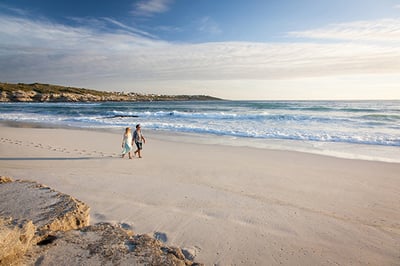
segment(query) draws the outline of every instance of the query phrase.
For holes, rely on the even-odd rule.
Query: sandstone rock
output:
[[[5,183],[13,182],[13,179],[9,177],[4,176],[0,176],[0,184]]]
[[[194,257],[188,259],[179,248],[167,246],[160,241],[147,235],[136,235],[122,224],[120,226],[103,223],[89,226],[89,206],[71,197],[34,182],[14,180],[8,177],[0,176],[0,265],[95,265],[203,265],[193,262]]]
[[[42,265],[56,265],[60,266],[65,265],[200,265],[184,258],[182,252],[177,248],[172,248],[164,246],[161,242],[147,235],[142,235],[130,236],[130,234],[120,227],[106,223],[102,223],[86,227],[80,230],[76,230],[65,232],[59,232],[48,245],[46,252],[38,253],[36,247],[36,255],[30,253],[30,261],[26,261],[27,264]]]
[[[11,218],[0,217],[0,265],[20,265],[20,260],[28,249],[30,248],[32,240],[34,237],[35,231],[35,227],[31,221],[16,221]]]
[[[39,102],[49,102],[51,99],[51,95],[49,94],[44,94],[38,93],[36,96],[35,100]]]
[[[9,95],[8,97],[8,93],[4,91],[3,90],[0,94],[0,102],[7,102],[11,101]]]
[[[32,91],[28,91],[16,90],[18,91],[14,91],[12,95],[12,99],[15,101],[22,102],[32,102],[33,100],[33,98],[36,94],[36,92]]]
[[[0,204],[0,216],[13,218],[20,221],[31,220],[36,227],[40,235],[45,235],[52,231],[63,231],[80,228],[89,225],[89,207],[84,203],[69,196],[33,182],[25,181],[17,181],[0,184],[0,191],[1,199]]]

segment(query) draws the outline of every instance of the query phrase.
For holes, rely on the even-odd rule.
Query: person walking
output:
[[[123,159],[127,152],[129,156],[129,159],[132,159],[131,153],[132,149],[132,143],[133,145],[132,137],[131,128],[127,127],[123,136],[122,145],[122,157]]]
[[[141,152],[143,145],[146,141],[141,131],[141,127],[140,124],[137,124],[136,127],[136,129],[133,135],[133,141],[131,141],[136,143],[137,149],[134,153],[135,156],[137,154],[139,158],[142,158],[141,153]]]

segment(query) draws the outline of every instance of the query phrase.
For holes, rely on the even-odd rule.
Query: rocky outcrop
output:
[[[137,99],[131,96],[123,95],[106,95],[108,96],[93,95],[89,93],[84,94],[72,93],[42,93],[34,91],[33,90],[29,91],[18,90],[16,91],[5,91],[1,92],[0,97],[0,102],[89,102],[112,101],[134,101]]]
[[[31,259],[24,262],[31,265],[88,265],[191,265],[201,265],[186,259],[180,249],[168,247],[164,245],[159,241],[147,235],[134,235],[132,231],[126,230],[116,225],[112,225],[108,223],[101,223],[95,225],[86,227],[78,231],[76,230],[65,232],[60,232],[55,235],[46,243],[36,247],[30,251],[29,256]]]
[[[4,176],[0,176],[0,184],[4,183],[8,183],[13,182],[13,179],[9,177]]]
[[[31,220],[35,226],[39,236],[42,235],[44,236],[50,232],[57,231],[65,231],[73,229],[78,229],[83,227],[89,225],[89,207],[84,203],[65,194],[61,193],[35,182],[25,181],[4,182],[0,187],[0,193],[1,197],[0,206],[0,215],[4,217],[11,217],[18,221]]]
[[[43,185],[28,181],[14,181],[8,177],[0,177],[0,265],[135,265],[201,265],[192,261],[193,257],[185,251],[185,256],[181,249],[164,245],[162,242],[147,235],[135,235],[133,231],[123,226],[104,223],[89,225],[89,207],[84,203],[65,194],[58,192]]]
[[[17,84],[1,83],[0,81],[0,102],[91,102],[114,101],[179,101],[202,100],[219,100],[218,98],[202,95],[168,95],[148,94],[113,92],[109,92],[86,89],[78,88],[66,87],[55,85],[34,83],[32,84]]]
[[[0,217],[0,265],[17,265],[21,262],[20,258],[25,255],[27,251],[32,245],[33,240],[35,233],[36,228],[31,221],[17,221],[10,218]]]
[[[89,225],[89,207],[84,203],[65,194],[56,191],[47,187],[34,182],[26,181],[13,181],[11,178],[2,176],[0,180],[0,244],[0,265],[18,265],[23,256],[31,247],[44,240],[56,232],[82,228]]]

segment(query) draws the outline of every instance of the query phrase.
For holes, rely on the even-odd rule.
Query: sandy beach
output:
[[[10,176],[16,179],[27,179],[42,183],[87,203],[91,209],[91,224],[99,222],[123,223],[131,225],[135,232],[155,235],[168,244],[185,248],[196,254],[196,261],[212,265],[400,265],[400,164],[346,159],[296,152],[205,144],[168,138],[159,132],[144,132],[147,142],[144,146],[143,158],[121,159],[120,154],[123,129],[119,132],[53,128],[14,127],[7,125],[0,125],[0,175]]]

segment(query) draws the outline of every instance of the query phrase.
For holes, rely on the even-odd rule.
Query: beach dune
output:
[[[35,181],[80,199],[91,207],[91,223],[104,222],[127,224],[137,233],[147,233],[170,245],[177,246],[189,251],[199,261],[209,265],[367,265],[400,265],[400,164],[346,159],[295,152],[196,143],[196,140],[180,142],[178,138],[169,138],[160,132],[145,132],[147,142],[143,151],[143,158],[121,159],[120,153],[123,129],[119,132],[52,128],[12,127],[3,124],[0,129],[0,175]]]

